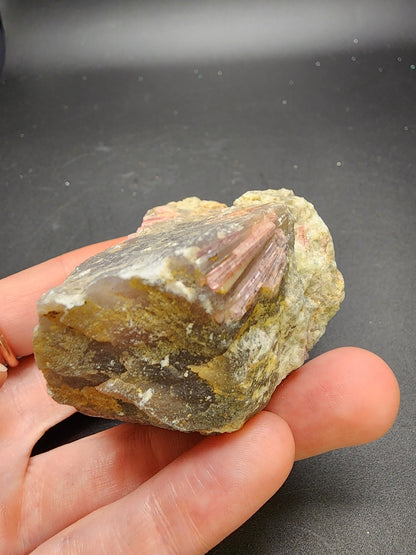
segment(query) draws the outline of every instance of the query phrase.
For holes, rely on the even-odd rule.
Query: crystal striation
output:
[[[288,373],[302,365],[310,350],[324,332],[328,321],[337,311],[344,295],[343,280],[336,266],[332,240],[328,229],[309,202],[285,189],[247,192],[228,207],[221,203],[190,198],[149,210],[140,228],[126,241],[90,258],[73,271],[63,284],[44,294],[38,304],[39,320],[34,339],[34,350],[37,363],[45,376],[50,394],[59,402],[71,405],[86,414],[186,431],[198,431],[205,434],[235,431],[266,405],[276,387]]]

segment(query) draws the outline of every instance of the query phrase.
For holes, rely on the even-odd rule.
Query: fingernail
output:
[[[7,372],[7,367],[4,365],[0,363],[0,372]]]

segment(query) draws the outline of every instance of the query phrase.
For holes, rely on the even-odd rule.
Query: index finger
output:
[[[73,269],[83,261],[91,256],[125,240],[125,236],[87,246],[61,255],[35,266],[0,280],[0,296],[1,302],[0,327],[13,351],[18,358],[33,353],[32,339],[33,331],[38,319],[36,307],[36,302],[43,293],[61,283]]]

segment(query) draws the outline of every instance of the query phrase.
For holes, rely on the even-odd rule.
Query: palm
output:
[[[10,374],[0,392],[0,543],[7,553],[26,553],[38,547],[39,553],[57,553],[65,546],[65,552],[140,553],[174,551],[185,553],[204,552],[217,543],[256,511],[281,485],[290,471],[294,458],[302,458],[335,448],[369,441],[383,434],[393,422],[398,407],[398,388],[392,373],[382,361],[368,352],[356,349],[338,349],[315,359],[293,374],[278,388],[267,409],[255,417],[239,432],[203,439],[195,434],[184,434],[143,426],[124,424],[31,458],[32,447],[45,431],[74,412],[72,408],[56,404],[47,394],[43,378],[30,354],[33,324],[36,318],[34,302],[42,291],[58,283],[73,266],[89,255],[108,245],[99,245],[64,256],[0,282],[0,298],[6,299],[4,309],[9,321],[0,321],[1,329],[7,329],[15,351],[26,358]],[[28,293],[22,297],[22,284]]]

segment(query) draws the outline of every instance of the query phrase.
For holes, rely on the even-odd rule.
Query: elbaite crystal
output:
[[[329,319],[336,313],[343,298],[343,279],[336,266],[332,240],[327,228],[310,203],[287,189],[249,192],[235,201],[232,207],[194,197],[155,208],[147,213],[140,228],[130,239],[89,259],[76,268],[63,284],[44,294],[38,303],[39,325],[35,331],[34,348],[37,364],[44,374],[50,394],[59,402],[71,405],[86,414],[186,431],[198,431],[205,434],[234,431],[266,405],[276,387],[286,375],[305,361],[308,352],[324,332]]]

